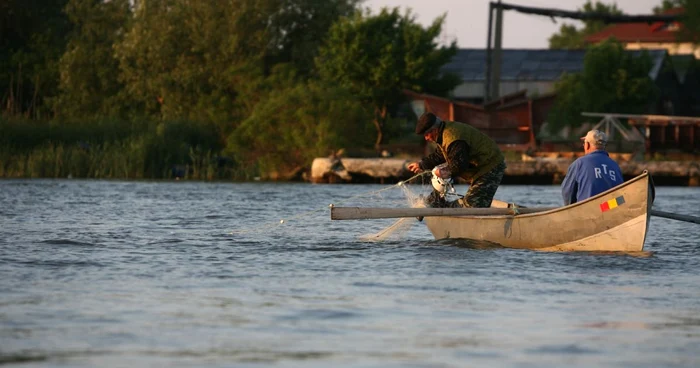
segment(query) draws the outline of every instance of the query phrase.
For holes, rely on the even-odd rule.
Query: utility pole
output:
[[[502,9],[490,1],[489,6],[488,30],[486,56],[486,67],[484,83],[484,89],[483,104],[500,96],[500,76],[501,60],[502,38]],[[496,12],[495,29],[494,28],[494,11]],[[492,39],[492,33],[495,33],[494,37]],[[501,5],[501,0],[497,3]]]

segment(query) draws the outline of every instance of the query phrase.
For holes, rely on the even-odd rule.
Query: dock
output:
[[[396,158],[317,158],[312,162],[310,181],[314,183],[375,183],[386,184],[397,183],[411,178],[414,174],[407,169],[407,165],[415,160]],[[656,185],[700,186],[700,161],[617,161],[626,179],[634,177],[646,170],[651,174]],[[509,161],[502,184],[560,184],[574,158],[558,158],[554,159],[538,158],[533,160],[523,161]]]

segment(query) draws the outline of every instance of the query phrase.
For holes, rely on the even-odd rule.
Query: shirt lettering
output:
[[[594,167],[595,180],[596,179],[601,179],[603,178],[603,174],[607,175],[612,181],[617,182],[617,175],[616,171],[612,170],[608,170],[606,164],[601,164],[602,168],[598,167]]]

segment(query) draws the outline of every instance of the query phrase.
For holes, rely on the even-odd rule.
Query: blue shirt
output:
[[[609,156],[607,152],[602,150],[596,150],[574,161],[570,167],[562,183],[562,192],[564,204],[567,205],[581,201],[596,195],[620,184],[624,181],[620,168]]]

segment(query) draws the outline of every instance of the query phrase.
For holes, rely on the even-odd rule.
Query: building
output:
[[[584,64],[585,50],[556,50],[506,49],[502,51],[500,98],[484,103],[483,99],[486,73],[486,49],[460,49],[450,63],[445,66],[444,70],[459,75],[463,82],[452,92],[452,99],[448,99],[406,91],[417,116],[423,111],[430,111],[445,119],[467,122],[493,137],[503,150],[518,151],[530,151],[543,149],[540,133],[555,99],[555,84],[564,74],[582,72]],[[694,55],[670,55],[666,49],[654,50],[632,50],[633,55],[639,55],[643,52],[647,53],[653,62],[648,76],[655,82],[661,93],[658,100],[650,102],[648,114],[695,116],[700,110],[694,107],[700,99],[700,75]],[[646,127],[646,131],[650,140],[657,140],[658,129]],[[672,144],[673,139],[663,139],[664,144]],[[652,151],[662,146],[655,144],[649,147]],[[695,143],[686,143],[692,150]]]
[[[583,68],[583,61],[585,50],[514,49],[513,49],[503,49],[501,59],[500,87],[499,89],[501,96],[506,96],[523,90],[527,91],[528,96],[537,96],[550,94],[554,92],[554,84],[563,74],[580,72]],[[459,75],[463,81],[453,92],[453,97],[458,100],[467,101],[473,103],[483,103],[486,75],[486,63],[487,51],[483,49],[459,49],[451,61],[442,68],[446,71]]]
[[[687,55],[694,54],[695,58],[700,58],[700,47],[690,42],[680,41],[680,33],[682,30],[682,24],[677,21],[671,22],[637,23],[620,23],[612,25],[596,33],[586,37],[586,42],[590,44],[596,44],[612,37],[623,44],[627,50],[660,49],[666,49],[670,55]],[[682,14],[684,10],[681,8],[676,8],[668,10],[664,14],[671,15]]]
[[[531,99],[555,93],[555,84],[565,73],[577,73],[583,70],[586,50],[515,49],[502,49],[501,54],[501,66],[499,91],[501,96],[507,96],[524,90]],[[486,73],[486,49],[459,49],[451,61],[443,67],[444,71],[460,75],[462,82],[451,94],[454,99],[478,104],[483,103]],[[677,89],[674,85],[673,77],[664,73],[673,69],[668,53],[663,50],[646,50],[652,59],[653,65],[649,73],[651,79],[669,86],[671,90]],[[634,51],[634,55],[639,55],[640,51]],[[654,113],[663,113],[655,110]]]

